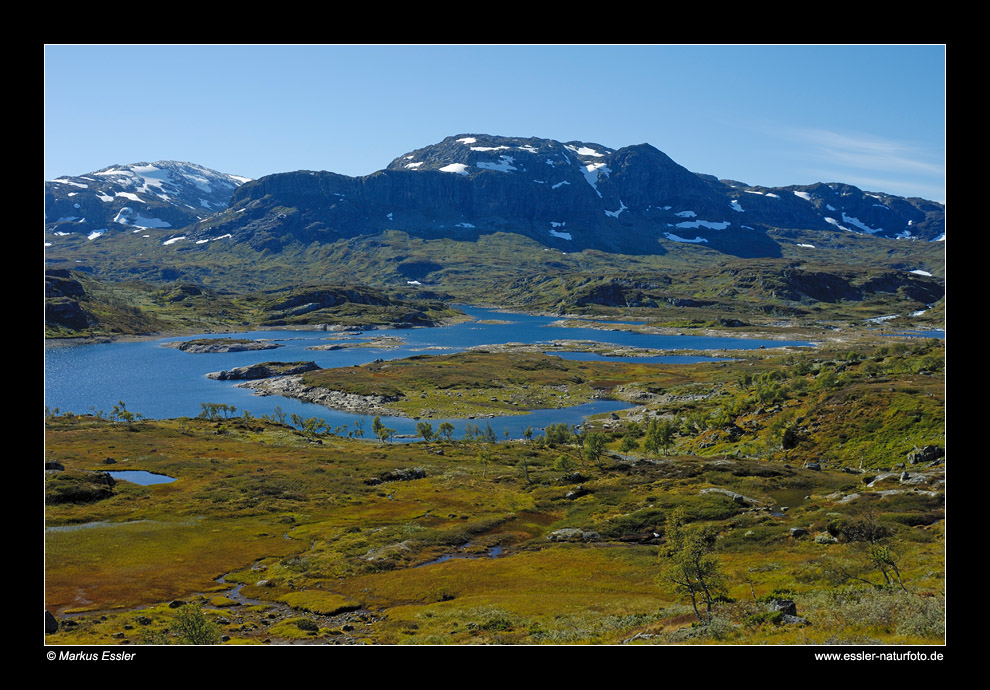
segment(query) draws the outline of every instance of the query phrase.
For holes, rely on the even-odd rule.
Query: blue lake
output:
[[[219,403],[236,407],[236,415],[246,410],[256,417],[274,412],[277,406],[289,416],[296,414],[303,418],[319,417],[334,427],[364,422],[365,437],[371,437],[371,418],[330,410],[324,407],[277,396],[254,396],[251,390],[235,387],[233,382],[208,379],[205,374],[266,361],[313,361],[322,367],[340,367],[425,354],[444,354],[482,345],[497,345],[511,342],[539,344],[552,353],[554,340],[581,340],[663,350],[741,350],[787,346],[807,347],[813,344],[801,341],[758,340],[684,335],[656,335],[578,327],[550,326],[559,318],[501,312],[477,307],[460,307],[476,320],[445,327],[367,331],[361,337],[397,336],[405,341],[398,349],[358,348],[324,351],[305,349],[313,346],[357,339],[354,334],[338,334],[321,331],[255,331],[233,334],[191,336],[148,341],[58,346],[45,352],[45,407],[80,414],[111,411],[122,400],[129,411],[151,418],[196,417],[202,410],[201,403]],[[579,424],[585,416],[627,408],[627,402],[601,400],[574,407],[537,411],[524,415],[472,420],[483,429],[488,422],[499,437],[520,438],[527,427],[537,430],[554,423]],[[201,337],[231,337],[273,340],[283,346],[273,350],[210,354],[192,354],[161,345],[166,342],[189,340]],[[397,417],[382,418],[398,435],[415,434],[416,420]],[[636,361],[721,361],[714,357],[683,357],[670,355]],[[435,430],[442,421],[451,421],[461,434],[466,419],[429,419]],[[620,361],[628,359],[566,353],[567,357]],[[509,323],[478,323],[482,319]]]

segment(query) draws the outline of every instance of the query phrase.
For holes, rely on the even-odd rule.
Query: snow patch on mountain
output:
[[[141,228],[164,228],[171,227],[171,224],[160,219],[146,217],[136,212],[131,207],[122,207],[112,221],[120,224],[134,226]]]
[[[87,189],[88,185],[81,183],[76,182],[65,178],[59,178],[52,181],[61,184],[66,184],[77,187]]]
[[[725,221],[716,221],[699,220],[695,221],[684,221],[672,226],[685,229],[696,228],[705,228],[715,230],[724,230],[731,226],[731,222]]]
[[[868,226],[857,218],[849,216],[843,211],[842,216],[843,222],[853,225],[859,228],[864,232],[871,234],[882,232],[882,228],[875,229]]]
[[[513,165],[514,160],[511,156],[501,155],[499,162],[476,162],[476,166],[479,168],[504,172],[516,171],[518,169]]]
[[[684,243],[690,243],[694,244],[699,243],[707,243],[708,241],[706,238],[696,237],[693,239],[688,239],[668,232],[664,234],[667,239],[675,242]]]
[[[452,163],[442,167],[438,169],[443,172],[445,172],[466,175],[468,174],[467,168],[468,166],[462,163]]]
[[[825,221],[844,231],[853,232],[849,228],[842,226],[839,221],[831,217],[824,217]]]
[[[605,155],[587,146],[576,147],[572,145],[565,145],[565,147],[580,156],[602,157]]]
[[[599,196],[602,196],[597,187],[597,183],[602,173],[607,177],[611,171],[603,162],[596,162],[584,166],[583,173],[587,181]]]
[[[615,211],[611,211],[605,210],[605,214],[610,217],[617,218],[624,211],[629,209],[627,208],[620,198],[620,208]]]

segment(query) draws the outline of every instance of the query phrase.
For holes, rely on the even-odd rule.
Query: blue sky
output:
[[[303,168],[363,176],[385,167],[393,158],[455,134],[476,133],[586,141],[613,148],[648,142],[691,170],[766,187],[840,181],[873,191],[945,201],[945,48],[941,45],[873,46],[620,45],[518,46],[352,46],[50,45],[45,47],[45,179],[84,174],[110,165],[167,159],[190,161],[225,172],[254,178]]]

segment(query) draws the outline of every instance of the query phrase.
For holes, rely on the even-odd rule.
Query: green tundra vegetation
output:
[[[99,338],[140,335],[235,331],[253,328],[310,328],[320,324],[357,327],[384,325],[395,327],[433,326],[463,318],[460,311],[436,299],[400,289],[379,289],[349,285],[321,283],[260,291],[234,291],[221,286],[215,288],[184,281],[150,282],[127,280],[111,282],[81,271],[51,270],[46,273],[46,338]]]
[[[656,384],[669,385],[688,382],[683,374],[661,368],[624,363],[570,361],[536,352],[490,352],[483,349],[448,355],[424,355],[351,367],[314,370],[303,375],[303,383],[309,386],[365,396],[382,396],[394,400],[387,406],[396,414],[414,417],[459,417],[521,414],[534,409],[568,407],[607,395],[622,383],[631,385],[647,376]]]
[[[774,329],[783,320],[792,325],[836,319],[848,322],[901,313],[913,326],[944,324],[944,308],[937,285],[944,275],[944,245],[938,242],[903,242],[845,232],[773,230],[770,235],[779,243],[780,258],[740,259],[697,246],[672,244],[663,254],[620,255],[591,250],[565,253],[512,233],[497,232],[469,241],[418,238],[399,231],[310,245],[290,241],[279,253],[257,253],[244,243],[185,252],[166,246],[149,249],[144,241],[122,234],[111,246],[83,241],[50,251],[46,279],[46,336],[59,338],[240,330],[250,327],[292,327],[324,323],[433,325],[459,316],[451,303],[496,304],[522,311],[621,317],[632,306],[635,316],[671,328],[729,328],[738,323]],[[933,274],[927,278],[909,272],[916,268]]]
[[[416,442],[394,443],[381,419],[368,434],[210,406],[197,418],[149,420],[120,403],[112,414],[78,415],[49,410],[46,416],[46,607],[60,623],[45,641],[52,644],[259,644],[283,642],[411,644],[943,644],[945,637],[945,348],[939,340],[877,337],[858,331],[815,347],[733,353],[731,361],[684,364],[574,362],[526,352],[470,352],[306,374],[333,388],[396,395],[412,417],[428,408],[446,411],[445,390],[499,414],[553,404],[551,391],[575,404],[593,395],[625,399],[635,406],[577,428],[557,424],[511,441],[500,436],[497,420],[476,420],[465,430],[421,423]],[[167,475],[176,481],[149,486],[106,480],[110,470],[137,469]]]

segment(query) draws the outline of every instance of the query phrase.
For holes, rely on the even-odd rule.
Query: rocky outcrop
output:
[[[45,489],[45,504],[50,505],[55,505],[67,503],[88,503],[108,498],[113,495],[116,482],[109,473],[80,470],[46,472]]]
[[[373,477],[365,481],[366,484],[373,486],[388,482],[403,481],[409,481],[426,478],[426,469],[419,467],[414,468],[400,468],[386,473],[378,477]]]
[[[81,283],[72,277],[69,271],[61,269],[48,269],[45,273],[45,320],[47,324],[75,330],[83,329],[92,324],[92,319],[83,309],[77,300],[85,296],[85,291]]]
[[[922,448],[915,447],[907,455],[907,462],[912,465],[917,464],[923,464],[933,462],[944,457],[945,453],[944,449],[938,447],[933,445],[928,445]]]
[[[388,403],[398,401],[398,396],[360,395],[310,386],[304,384],[301,376],[279,376],[271,378],[244,382],[236,386],[253,389],[256,395],[279,395],[317,404],[334,409],[366,415],[380,415],[403,416],[402,413],[388,407]]]
[[[592,542],[601,540],[601,535],[595,531],[587,531],[576,528],[564,528],[554,531],[547,535],[547,540],[553,542]]]
[[[285,375],[295,375],[318,369],[320,367],[314,362],[267,362],[249,366],[239,367],[229,370],[207,373],[205,377],[216,380],[253,380]]]
[[[700,490],[700,494],[717,494],[725,496],[731,499],[738,504],[750,507],[757,507],[763,505],[760,501],[726,489],[713,487]]]

